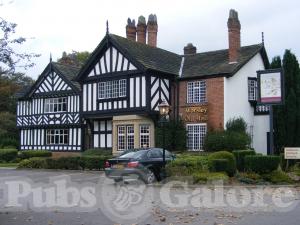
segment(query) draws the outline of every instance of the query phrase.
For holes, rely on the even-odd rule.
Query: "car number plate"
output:
[[[121,164],[117,164],[112,167],[118,169],[123,169],[124,167],[125,166]]]

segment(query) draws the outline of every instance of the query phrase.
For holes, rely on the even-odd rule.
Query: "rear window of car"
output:
[[[141,150],[143,151],[131,152],[130,152],[120,156],[119,158],[132,158],[137,159],[142,158],[147,151],[145,150]]]

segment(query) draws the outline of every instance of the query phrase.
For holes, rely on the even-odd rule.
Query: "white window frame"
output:
[[[67,112],[68,106],[67,97],[60,97],[58,98],[49,98],[45,99],[44,110],[45,113],[52,113]],[[65,111],[64,108],[64,104],[65,106]]]
[[[69,129],[47,129],[46,132],[46,145],[68,145],[69,143]]]
[[[255,79],[248,78],[248,100],[251,101],[256,101],[257,99],[257,80]]]
[[[141,124],[140,127],[140,148],[149,148],[150,146],[150,139],[151,141],[150,136],[151,128],[149,124]],[[146,128],[147,132],[143,132],[143,129]]]
[[[203,149],[204,139],[207,133],[207,124],[205,123],[197,123],[195,124],[188,124],[186,125],[187,135],[187,146],[188,150],[193,151],[202,151]]]
[[[201,80],[199,81],[192,81],[187,83],[187,103],[204,103],[207,101],[206,96],[206,82],[205,80]]]
[[[118,125],[117,128],[117,134],[118,138],[117,141],[117,147],[118,151],[123,151],[129,149],[133,149],[134,147],[134,125],[128,124],[129,125],[125,124],[127,125]],[[119,131],[123,130],[123,132],[122,133]]]
[[[109,99],[113,98],[126,97],[127,93],[127,81],[126,79],[123,79],[119,80],[115,80],[103,82],[99,82],[98,85],[98,99]]]

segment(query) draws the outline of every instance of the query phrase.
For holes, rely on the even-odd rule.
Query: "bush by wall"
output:
[[[17,157],[18,151],[15,149],[0,149],[0,161],[6,162],[10,162],[16,159]]]
[[[244,171],[245,169],[245,164],[244,160],[245,156],[250,155],[254,155],[256,154],[254,150],[234,150],[236,151],[232,151],[232,152],[234,155],[236,159],[237,167],[238,170],[240,171]]]
[[[208,165],[210,170],[213,171],[214,171],[215,168],[212,166],[214,166],[213,161],[217,159],[224,159],[228,160],[228,165],[225,172],[230,176],[234,176],[234,175],[236,171],[236,162],[235,158],[233,154],[227,151],[221,151],[213,153],[208,156]]]
[[[111,157],[103,156],[84,156],[82,157],[81,158],[81,164],[84,169],[95,170],[100,170],[104,168],[105,161]]]
[[[233,131],[215,131],[213,132],[208,132],[204,140],[204,146],[203,146],[205,151],[222,151],[227,150],[225,151],[230,151],[238,149],[247,149],[250,143],[250,139],[249,135],[246,134]]]
[[[276,156],[254,155],[248,155],[247,157],[246,155],[244,159],[245,163],[245,169],[248,171],[256,172],[257,173],[262,174],[271,172],[277,169],[280,163],[280,156]]]
[[[19,156],[22,159],[27,159],[35,157],[50,157],[52,156],[52,152],[51,151],[43,150],[22,150],[24,151],[20,151]]]
[[[94,148],[96,149],[89,149],[85,150],[82,154],[84,156],[112,156],[112,149],[98,148]]]

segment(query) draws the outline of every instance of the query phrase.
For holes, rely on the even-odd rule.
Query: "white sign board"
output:
[[[267,73],[261,74],[260,81],[260,91],[261,103],[268,103],[277,102],[281,102],[282,98],[281,93],[282,95],[281,84],[281,76],[280,72],[275,72],[273,73]]]
[[[285,159],[300,159],[300,148],[298,148],[286,147],[288,148],[284,148]]]

